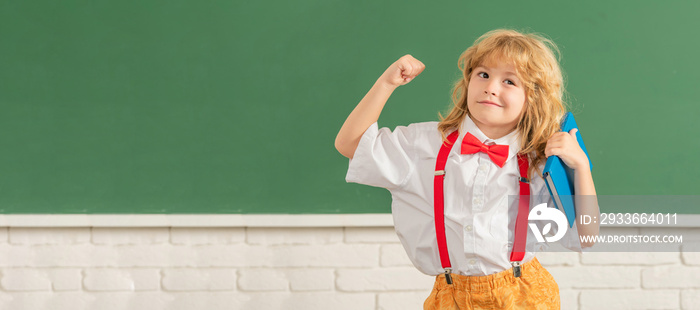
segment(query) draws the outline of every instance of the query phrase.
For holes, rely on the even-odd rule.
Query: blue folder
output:
[[[571,227],[573,227],[576,216],[574,200],[574,170],[570,168],[557,156],[550,156],[547,160],[543,172],[543,177],[555,205],[559,210],[563,210]],[[565,116],[561,126],[562,131],[567,132],[578,127],[572,113],[568,112]],[[579,145],[588,157],[591,169],[592,171],[592,163],[582,139],[580,129],[576,133],[576,137]]]

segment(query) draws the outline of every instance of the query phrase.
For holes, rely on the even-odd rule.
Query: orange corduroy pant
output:
[[[424,303],[424,310],[452,309],[469,310],[504,309],[513,310],[528,309],[560,309],[560,300],[558,286],[551,274],[539,264],[538,259],[534,258],[530,261],[520,266],[522,271],[521,277],[514,277],[512,269],[485,276],[467,276],[452,274],[453,284],[446,284],[445,275],[437,275],[433,291]]]

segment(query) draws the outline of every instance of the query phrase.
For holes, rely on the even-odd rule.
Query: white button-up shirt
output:
[[[470,118],[466,117],[461,126],[459,136],[447,159],[444,186],[445,226],[448,249],[454,274],[479,276],[491,274],[511,268],[509,257],[512,246],[515,221],[517,215],[519,188],[518,180],[519,174],[517,156],[520,146],[517,130],[497,140],[488,139]],[[392,194],[392,212],[396,231],[409,258],[420,271],[429,275],[436,275],[444,272],[440,262],[434,224],[434,175],[436,159],[443,140],[435,122],[426,122],[397,127],[393,132],[387,128],[378,129],[377,123],[372,124],[363,135],[349,167],[345,181],[386,188]],[[509,154],[504,167],[500,168],[491,161],[487,154],[481,152],[467,155],[460,154],[460,145],[467,131],[486,144],[503,144],[509,146]],[[535,176],[531,182],[531,194],[530,209],[540,203],[551,202],[548,191],[541,176]],[[543,250],[547,245],[537,243],[532,232],[528,229],[527,249],[523,263],[534,258],[534,249]],[[575,226],[560,243],[570,249],[580,249]]]

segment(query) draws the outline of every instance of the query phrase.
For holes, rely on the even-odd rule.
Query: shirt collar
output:
[[[488,145],[492,144],[509,145],[509,151],[508,160],[517,155],[520,150],[520,145],[519,132],[517,129],[506,135],[498,139],[491,139],[486,136],[478,127],[472,120],[469,115],[466,115],[460,127],[459,132],[460,130],[459,136],[462,140],[467,131],[473,135],[483,143]]]

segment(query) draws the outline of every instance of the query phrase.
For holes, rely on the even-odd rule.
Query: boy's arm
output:
[[[386,70],[347,118],[336,137],[335,144],[336,149],[343,155],[348,158],[352,158],[363,134],[373,123],[377,121],[382,110],[388,99],[397,87],[408,83],[425,69],[425,65],[410,55],[405,55],[395,62]]]
[[[585,215],[599,219],[599,210],[595,188],[588,158],[585,153],[578,144],[575,134],[578,130],[573,128],[570,132],[560,132],[556,133],[548,140],[545,152],[546,156],[557,155],[569,167],[574,169],[574,177],[575,205],[577,217],[576,221],[577,229],[579,236],[597,236],[599,232],[598,220],[588,224],[582,224],[581,218]],[[591,247],[593,243],[589,242],[587,243],[581,243],[581,247]]]
[[[590,168],[587,160],[584,165],[581,165],[580,168],[574,170],[575,201],[577,217],[576,221],[577,229],[579,236],[597,236],[599,233],[599,226],[598,221],[600,220],[598,203],[594,184]],[[588,224],[583,224],[582,218],[584,215],[597,219],[599,219]],[[594,243],[592,242],[580,244],[583,247],[591,247]]]

